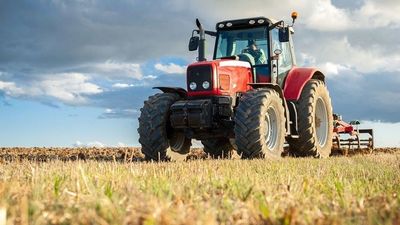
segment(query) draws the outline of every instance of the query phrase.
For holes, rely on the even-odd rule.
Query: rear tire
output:
[[[226,159],[231,158],[234,147],[233,147],[228,138],[219,138],[215,139],[203,140],[201,141],[204,147],[204,152],[209,155],[214,159]]]
[[[140,110],[141,114],[139,118],[139,126],[138,130],[139,136],[139,141],[142,146],[141,151],[145,156],[145,160],[164,161],[174,161],[173,154],[167,154],[167,151],[170,146],[172,151],[184,154],[188,153],[191,145],[191,140],[186,138],[183,133],[179,133],[173,130],[171,127],[169,119],[170,111],[170,106],[175,102],[180,99],[179,95],[172,93],[159,93],[152,96],[150,96],[148,100],[144,102],[144,107]]]
[[[277,92],[272,89],[265,88],[263,89],[252,90],[244,94],[241,98],[235,114],[235,126],[234,130],[235,134],[235,140],[237,147],[238,154],[244,159],[255,158],[276,158],[281,156],[285,139],[285,134],[286,130],[285,125],[285,115],[282,100]]]
[[[290,147],[290,152],[296,156],[310,156],[320,158],[324,158],[329,157],[332,148],[333,132],[333,118],[331,100],[328,91],[323,81],[317,80],[310,80],[304,87],[299,100],[296,105],[298,113],[298,119],[299,139],[288,140]]]

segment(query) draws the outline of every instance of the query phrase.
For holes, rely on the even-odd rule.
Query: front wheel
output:
[[[180,99],[179,95],[172,93],[159,93],[152,96],[145,102],[143,107],[141,110],[141,114],[139,118],[139,126],[138,130],[139,136],[139,141],[142,146],[141,152],[145,155],[145,160],[164,161],[179,160],[183,157],[176,157],[176,153],[185,154],[189,152],[191,140],[186,138],[183,133],[180,133],[172,129],[169,121],[170,111],[170,106],[175,102]]]
[[[203,144],[204,148],[204,152],[214,159],[226,159],[231,158],[233,151],[234,147],[233,146],[228,138],[215,138],[217,139],[202,140],[201,143]]]
[[[263,89],[252,90],[244,94],[241,98],[235,114],[235,126],[234,130],[235,134],[235,140],[238,153],[243,159],[264,157],[273,158],[281,157],[282,152],[285,139],[285,117],[283,103],[278,93],[272,89],[265,88]]]

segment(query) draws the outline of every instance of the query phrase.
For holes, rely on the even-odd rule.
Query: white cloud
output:
[[[338,9],[332,4],[330,0],[318,0],[316,1],[309,2],[311,9],[309,14],[305,14],[305,22],[308,28],[323,31],[331,31],[344,30],[349,28],[352,24],[351,20],[348,15],[348,12],[342,9]]]
[[[118,142],[117,145],[117,147],[127,147],[127,144],[120,142]]]
[[[148,75],[144,77],[144,79],[151,80],[153,80],[157,78],[157,76],[152,75]]]
[[[304,65],[309,66],[313,66],[319,69],[322,73],[331,78],[341,76],[345,71],[347,76],[350,74],[353,75],[359,75],[356,73],[348,73],[352,70],[351,69],[349,65],[344,65],[331,62],[319,63],[318,65],[316,58],[305,53],[301,53],[300,55],[301,55],[300,59]]]
[[[284,19],[289,23],[288,12],[291,9],[298,11],[299,14],[298,23],[307,26],[310,30],[325,31],[344,31],[358,29],[371,29],[389,26],[394,27],[399,27],[400,19],[400,5],[397,0],[367,0],[358,8],[351,9],[336,7],[331,0],[322,0],[286,1],[271,0],[268,5],[274,5],[273,10],[264,7],[264,1],[253,1],[246,3],[251,10],[242,11],[243,4],[239,2],[232,2],[228,8],[224,1],[218,2],[213,2],[203,3],[195,2],[193,8],[203,8],[206,12],[210,7],[224,7],[226,10],[221,10],[218,16],[210,12],[207,17],[218,20],[224,19],[244,18],[262,15],[276,19]]]
[[[109,147],[109,146],[99,141],[90,141],[85,143],[78,140],[71,146],[81,148],[96,147],[98,148]],[[113,146],[120,147],[128,147],[128,145],[122,142],[119,142]]]
[[[300,62],[315,66],[317,65],[321,65],[332,72],[337,72],[335,71],[334,65],[340,65],[340,69],[351,69],[361,73],[366,73],[387,71],[389,72],[400,71],[399,64],[400,66],[400,55],[395,52],[383,52],[384,50],[376,46],[371,45],[369,48],[365,48],[351,44],[346,36],[339,39],[321,39],[320,46],[311,47],[312,43],[306,48],[308,52],[303,52],[300,56]]]
[[[360,129],[364,128],[373,129],[374,133],[374,138],[375,146],[378,147],[400,147],[400,137],[398,134],[397,136],[399,129],[400,131],[400,123],[390,123],[378,121],[361,121]]]
[[[133,84],[120,83],[116,83],[112,85],[112,87],[117,88],[124,88],[133,87]]]
[[[103,114],[99,116],[99,118],[104,119],[123,118],[134,118],[140,112],[136,109],[130,108],[122,109],[118,108],[116,109],[106,108]]]
[[[0,90],[4,91],[8,95],[14,97],[26,97],[30,98],[47,97],[52,97],[65,103],[75,105],[87,102],[86,95],[100,94],[103,90],[95,84],[89,82],[89,77],[83,74],[77,73],[61,73],[59,74],[50,74],[44,75],[38,80],[29,81],[18,86],[13,82],[0,81]]]
[[[333,63],[332,62],[328,62],[324,64],[319,66],[318,68],[320,68],[322,72],[326,75],[332,77],[336,77],[334,76],[340,75],[340,73],[346,70],[351,70],[346,66],[342,65]]]
[[[24,90],[20,89],[22,88],[17,87],[15,83],[13,82],[8,82],[0,81],[0,90],[4,92],[5,94],[10,96],[17,97],[23,94],[24,94]]]
[[[151,82],[148,82],[155,79],[158,77],[151,75],[147,75],[149,76],[144,76],[142,80],[140,81],[135,82],[134,84],[132,83],[115,83],[111,86],[114,88],[121,89],[132,87],[140,87],[147,86],[151,84]]]
[[[92,83],[88,82],[89,78],[83,74],[77,73],[62,73],[48,76],[45,80],[41,81],[39,84],[45,95],[57,98],[64,102],[71,103],[71,104],[78,103],[84,103],[86,100],[84,96],[85,95],[97,94],[102,92],[102,89],[98,86]],[[53,75],[54,77],[49,78]]]
[[[355,14],[359,22],[359,27],[367,28],[371,26],[375,28],[391,26],[392,27],[400,27],[400,5],[398,0],[367,0],[365,3]]]
[[[140,64],[132,63],[127,63],[108,60],[104,63],[96,64],[94,67],[95,71],[93,72],[98,73],[100,73],[100,75],[105,75],[109,78],[122,77],[126,78],[141,79],[143,78],[143,75],[142,70]]]
[[[78,140],[79,141],[77,141],[72,145],[75,147],[97,147],[101,148],[102,147],[106,147],[106,145],[98,141],[93,141],[86,143],[82,143],[82,142]]]
[[[397,0],[387,0],[383,1],[371,0],[367,0],[360,8],[351,10],[335,7],[330,0],[318,0],[316,1],[309,1],[303,4],[308,5],[308,9],[305,9],[304,20],[307,27],[314,30],[325,31],[342,31],[358,29],[363,29],[367,30],[384,27],[400,27],[400,16],[398,12],[400,11],[400,5]]]
[[[173,63],[169,63],[168,65],[165,65],[158,63],[153,66],[158,70],[168,74],[185,74],[186,70],[186,66],[180,66]]]

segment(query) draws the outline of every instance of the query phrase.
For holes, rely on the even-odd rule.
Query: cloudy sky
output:
[[[151,86],[185,86],[185,67],[195,60],[196,54],[187,50],[187,43],[194,25],[194,20],[197,16],[208,29],[214,29],[216,22],[221,20],[263,16],[290,21],[290,12],[295,9],[300,14],[295,26],[295,39],[296,57],[300,66],[317,66],[325,73],[335,112],[342,114],[345,120],[362,119],[364,127],[371,127],[375,129],[377,146],[400,146],[400,45],[400,2],[396,0],[307,0],[303,1],[289,0],[262,0],[244,1],[220,0],[216,1],[160,0],[143,1],[135,0],[110,1],[104,0],[0,0],[0,125],[0,146],[83,146],[88,145],[125,146],[137,146],[137,119],[139,110],[147,96],[155,93]],[[208,38],[208,53],[212,52],[214,39]]]

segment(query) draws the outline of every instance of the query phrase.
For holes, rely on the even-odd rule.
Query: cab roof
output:
[[[227,30],[245,28],[249,28],[253,27],[264,26],[268,24],[273,24],[279,21],[270,18],[262,17],[252,17],[254,18],[249,18],[233,20],[227,20],[219,22],[216,25],[216,30]]]

